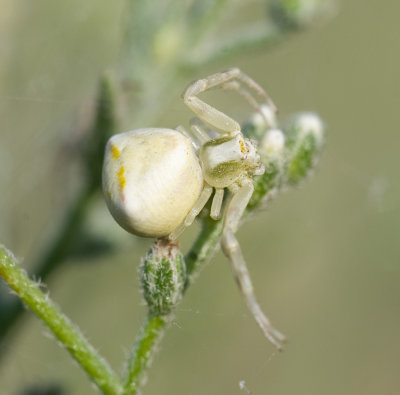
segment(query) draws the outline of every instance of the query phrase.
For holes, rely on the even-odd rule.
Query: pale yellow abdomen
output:
[[[148,237],[163,237],[171,233],[184,219],[199,197],[203,184],[203,178],[198,159],[194,151],[190,140],[175,130],[167,129],[150,128],[136,130],[119,134],[112,136],[107,144],[103,168],[103,188],[107,205],[112,215],[121,226],[129,232],[138,235]]]

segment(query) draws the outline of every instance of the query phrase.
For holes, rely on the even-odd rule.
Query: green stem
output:
[[[158,316],[149,314],[140,332],[133,352],[128,362],[126,379],[125,382],[125,390],[124,395],[134,395],[139,394],[144,382],[146,372],[151,365],[152,359],[168,324],[171,320],[171,316]]]
[[[273,45],[277,43],[293,30],[290,26],[279,26],[273,23],[262,22],[264,23],[253,24],[249,28],[247,26],[240,31],[236,31],[235,34],[224,41],[222,40],[218,41],[217,44],[203,48],[196,47],[196,51],[189,54],[186,61],[183,62],[183,68],[196,69],[204,66],[233,56],[239,53],[260,48],[265,48],[266,46]]]
[[[11,253],[7,251],[4,247],[0,247],[0,275],[17,294],[22,300],[38,317],[42,319],[66,348],[76,361],[78,362],[104,394],[115,395],[122,394],[122,386],[118,378],[105,361],[87,341],[78,328],[74,327],[67,317],[58,309],[48,296],[41,291],[38,285],[29,278],[26,272],[17,265]]]
[[[187,279],[185,285],[184,292],[188,288],[191,283],[193,283],[198,274],[211,259],[217,249],[222,232],[223,224],[223,220],[215,221],[209,218],[204,218],[201,232],[192,247],[186,255],[185,259],[187,274]]]

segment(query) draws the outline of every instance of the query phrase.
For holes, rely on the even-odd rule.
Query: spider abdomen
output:
[[[103,187],[106,202],[113,216],[120,225],[129,232],[138,235],[148,237],[162,237],[171,233],[184,219],[199,197],[203,184],[202,171],[197,157],[192,147],[191,141],[176,130],[153,128],[130,131],[112,136],[106,147],[103,171]]]

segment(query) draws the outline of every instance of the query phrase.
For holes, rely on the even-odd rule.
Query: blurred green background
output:
[[[284,353],[280,354],[265,339],[245,307],[226,260],[219,252],[185,296],[149,373],[145,394],[198,394],[396,395],[400,393],[400,209],[398,108],[400,93],[400,29],[398,19],[400,8],[399,1],[342,0],[334,16],[322,20],[271,49],[247,52],[189,73],[164,104],[162,120],[132,127],[185,125],[191,116],[178,95],[188,81],[236,65],[267,89],[280,110],[281,118],[302,110],[315,110],[326,123],[328,136],[325,151],[316,174],[300,188],[280,196],[268,209],[244,225],[238,233],[260,303],[275,325],[290,338]],[[48,240],[83,180],[76,156],[77,132],[86,121],[100,74],[106,69],[113,69],[120,56],[121,21],[124,8],[123,1],[71,0],[67,2],[0,0],[0,241],[13,251],[27,269]],[[100,197],[91,210],[86,230],[112,243],[114,251],[91,259],[70,257],[49,280],[50,295],[119,372],[124,360],[145,315],[137,280],[137,265],[152,242],[129,236],[113,222]],[[97,393],[85,376],[37,318],[28,313],[4,349],[0,367],[0,394],[22,394],[24,389],[40,385],[61,386],[63,394],[85,394]],[[240,13],[227,9],[222,26],[235,18],[261,18],[265,3],[251,0]],[[218,93],[220,106],[241,121],[250,113],[240,101]],[[195,225],[182,238],[183,250],[189,247],[198,229]]]

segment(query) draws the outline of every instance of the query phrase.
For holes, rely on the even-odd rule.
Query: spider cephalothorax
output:
[[[200,150],[199,157],[203,172],[203,177],[208,184],[216,188],[228,188],[239,180],[243,175],[251,177],[254,174],[262,174],[263,168],[255,143],[248,139],[244,138],[240,133],[236,135],[220,137],[212,139],[203,144]]]

